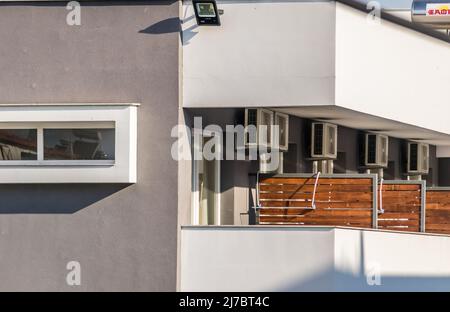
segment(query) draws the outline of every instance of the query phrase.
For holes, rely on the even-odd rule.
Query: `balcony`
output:
[[[273,176],[262,176],[259,180],[257,186],[257,223],[263,225],[300,225],[343,226],[392,230],[398,231],[419,232],[450,234],[450,188],[442,187],[435,187],[427,188],[424,181],[391,180],[387,181],[378,181],[376,175],[353,175],[341,174],[319,176],[300,174],[282,174]]]
[[[450,188],[427,188],[425,181],[411,181],[399,180],[379,181],[376,174],[337,174],[317,176],[305,174],[282,174],[278,175],[261,175],[257,182],[256,225],[240,226],[181,226],[181,264],[180,291],[187,291],[441,291],[450,289],[450,269],[447,265],[450,258]]]

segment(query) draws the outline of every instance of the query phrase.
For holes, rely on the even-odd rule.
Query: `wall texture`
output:
[[[435,63],[425,61],[446,58],[450,53],[448,43],[411,29],[383,20],[378,23],[371,23],[367,21],[367,13],[359,11],[341,3],[336,3],[336,105],[361,112],[443,133],[450,134],[450,127],[448,121],[448,115],[450,111],[448,104],[436,90],[444,89],[449,78],[450,63],[442,61]],[[442,140],[442,145],[449,145],[448,137]]]
[[[138,111],[138,183],[134,185],[99,184],[61,185],[42,184],[38,185],[1,185],[0,193],[0,290],[21,290],[172,291],[176,289],[177,219],[177,165],[170,157],[171,129],[178,121],[178,21],[179,3],[175,1],[101,1],[81,4],[81,26],[67,26],[65,2],[0,4],[0,103],[111,102],[137,102],[142,104]],[[73,260],[81,263],[81,286],[69,287],[66,283],[66,264]]]
[[[220,27],[196,27],[192,3],[187,1],[183,3],[183,107],[236,107],[259,106],[319,105],[334,104],[335,3],[327,0],[265,1],[238,1],[218,0],[218,8],[225,10],[221,18],[222,23]]]
[[[294,285],[304,283],[324,272],[329,272],[333,271],[334,239],[333,229],[303,229],[299,227],[295,229],[286,227],[278,228],[272,227],[213,227],[208,228],[196,227],[184,227],[181,232],[181,291],[286,291],[297,290]],[[332,275],[330,278],[319,281],[313,285],[307,290],[332,290]]]
[[[439,158],[438,160],[439,164],[439,168],[443,174],[439,175],[439,186],[450,186],[450,158]]]
[[[418,234],[372,230],[365,230],[325,227],[284,227],[224,227],[218,228],[186,227],[182,229],[181,240],[182,244],[181,253],[181,290],[186,291],[419,291],[444,291],[450,289],[450,269],[448,265],[450,258],[450,237],[427,234]]]

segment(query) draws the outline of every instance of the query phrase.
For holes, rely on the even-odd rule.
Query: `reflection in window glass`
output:
[[[0,129],[0,161],[7,160],[37,160],[37,129]]]
[[[44,160],[115,160],[115,129],[44,129]]]

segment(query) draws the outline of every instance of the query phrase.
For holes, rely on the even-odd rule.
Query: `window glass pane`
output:
[[[0,160],[37,160],[37,129],[0,129]]]
[[[214,17],[216,16],[214,8],[214,5],[211,3],[197,3],[198,16],[201,17]]]
[[[44,160],[115,160],[115,129],[44,129]]]

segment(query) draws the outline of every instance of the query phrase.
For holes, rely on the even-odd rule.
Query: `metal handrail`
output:
[[[306,209],[310,209],[315,210],[316,208],[316,196],[318,183],[320,176],[321,172],[319,172],[315,174],[310,178],[316,177],[315,181],[314,186],[311,203],[311,207],[273,207],[275,208]],[[260,203],[259,178],[260,173],[261,172],[257,171],[256,176],[256,196],[257,200],[256,206],[252,207],[256,210],[261,209],[263,208]]]
[[[320,170],[316,175],[316,180],[314,186],[312,202],[311,207],[312,209],[316,209],[315,200],[317,187],[320,175]]]
[[[382,191],[383,193],[383,180],[384,182],[383,178],[380,179],[379,196],[379,208],[378,213],[382,214],[384,213],[383,204]]]

